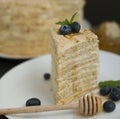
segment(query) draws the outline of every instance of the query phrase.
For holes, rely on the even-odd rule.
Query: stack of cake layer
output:
[[[67,17],[68,17],[68,13],[63,11],[63,7],[61,4],[62,2],[51,0],[0,0],[0,54],[2,53],[4,54],[23,57],[30,57],[37,56],[41,54],[51,53],[50,52],[50,32],[51,28],[55,28],[56,27],[55,23],[60,20],[59,16],[63,15]],[[71,2],[66,4],[68,4],[66,10],[68,10],[70,14],[71,10],[73,12],[71,13],[81,10],[77,7],[80,5],[75,4],[77,6],[72,6]],[[79,18],[82,22],[82,13]],[[74,10],[70,8],[75,7],[78,8]],[[83,4],[79,6],[81,6],[82,8]],[[81,1],[85,1],[83,0],[78,0]],[[59,10],[59,15],[58,13]]]
[[[51,47],[52,53],[52,79],[53,83],[54,91],[56,102],[58,104],[64,104],[76,102],[78,101],[80,97],[96,88],[97,86],[97,79],[99,63],[98,46],[98,40],[97,36],[90,31],[86,29],[85,30],[81,30],[80,32],[76,34],[72,34],[64,36],[57,33],[59,32],[53,30],[52,35]]]

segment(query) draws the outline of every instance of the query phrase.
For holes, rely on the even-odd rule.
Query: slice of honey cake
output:
[[[80,30],[80,25],[77,23],[77,26],[75,23],[77,22],[75,22],[73,23],[76,29],[70,28],[73,25],[63,25],[61,26],[60,30],[53,30],[52,33],[51,47],[52,63],[52,77],[54,92],[55,97],[56,101],[56,104],[64,104],[76,102],[78,101],[80,97],[87,93],[88,93],[97,87],[97,79],[99,63],[99,59],[98,50],[99,50],[98,45],[98,38],[95,34],[90,31],[86,29],[84,29]],[[61,32],[61,28],[62,28],[63,32]]]

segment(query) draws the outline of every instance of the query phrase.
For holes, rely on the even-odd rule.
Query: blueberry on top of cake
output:
[[[64,35],[65,35],[73,33],[78,33],[80,31],[81,25],[76,21],[73,22],[74,19],[77,13],[77,11],[71,18],[70,20],[66,19],[63,21],[61,21],[56,23],[61,25],[61,26],[59,30],[59,34]]]

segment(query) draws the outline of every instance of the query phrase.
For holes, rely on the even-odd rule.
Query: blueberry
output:
[[[116,91],[112,91],[110,95],[110,99],[114,101],[116,101],[120,100],[120,92]]]
[[[106,101],[103,105],[103,107],[104,111],[109,112],[110,112],[114,111],[116,106],[114,102],[110,101]]]
[[[113,92],[116,91],[120,92],[120,86],[116,86],[113,88]]]
[[[70,25],[63,25],[61,26],[59,31],[61,35],[66,35],[71,33],[72,31],[72,29]]]
[[[44,77],[46,80],[50,79],[51,75],[49,73],[45,73],[44,76]]]
[[[41,105],[41,101],[37,98],[31,98],[26,101],[26,106],[36,106]]]
[[[0,119],[9,119],[4,115],[0,115]]]
[[[100,94],[104,96],[109,94],[111,92],[111,88],[109,86],[105,86],[100,89]]]
[[[73,22],[71,25],[73,34],[74,33],[78,33],[79,32],[81,27],[79,23],[78,22]]]

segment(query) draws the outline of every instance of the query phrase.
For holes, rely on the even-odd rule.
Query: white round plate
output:
[[[25,106],[27,99],[34,97],[36,97],[40,99],[42,103],[42,105],[51,105],[55,104],[53,96],[52,86],[51,79],[49,80],[44,80],[43,75],[45,72],[51,73],[51,60],[50,55],[45,55],[47,56],[42,56],[28,61],[14,68],[3,76],[0,81],[0,108],[16,107],[20,107]],[[80,116],[76,110],[57,111],[53,112],[46,112],[29,114],[9,115],[8,114],[9,119],[119,119],[120,117],[120,112],[119,114],[120,106],[120,101],[116,103],[116,107],[115,111],[111,113],[107,113],[103,112],[95,116],[90,117],[86,117]],[[102,51],[100,51],[100,73],[99,77],[100,81],[103,80],[108,80],[113,79],[111,80],[116,80],[120,79],[120,56],[106,52]]]

